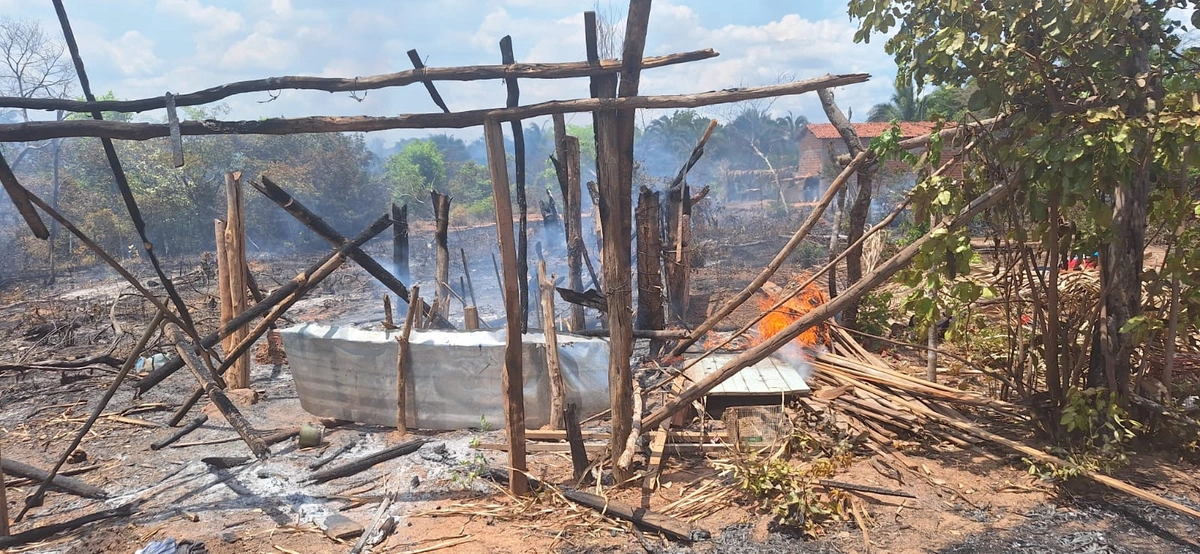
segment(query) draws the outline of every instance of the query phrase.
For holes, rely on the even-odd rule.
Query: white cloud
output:
[[[156,7],[157,11],[172,16],[182,16],[201,27],[200,34],[214,36],[224,36],[238,31],[245,25],[242,15],[237,12],[214,6],[202,4],[199,0],[159,0]]]
[[[271,11],[277,15],[282,16],[288,16],[292,11],[291,0],[271,0],[270,5]]]
[[[256,31],[245,38],[231,45],[225,52],[219,64],[221,69],[254,69],[281,70],[286,68],[290,65],[295,48],[291,43],[268,35],[262,32]]]
[[[152,74],[161,67],[162,61],[154,52],[155,42],[137,31],[126,31],[121,37],[113,41],[102,41],[97,45],[106,54],[105,59],[119,69],[124,76],[146,75]]]

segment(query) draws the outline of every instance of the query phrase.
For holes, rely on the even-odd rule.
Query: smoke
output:
[[[796,369],[803,379],[807,382],[813,374],[813,368],[808,360],[811,359],[805,348],[793,341],[790,341],[770,356],[776,360],[784,363]]]

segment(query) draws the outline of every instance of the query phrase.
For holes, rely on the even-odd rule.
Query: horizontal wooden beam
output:
[[[351,92],[401,86],[428,81],[467,81],[512,78],[554,79],[584,77],[618,73],[621,67],[620,59],[601,60],[598,68],[585,61],[560,63],[527,63],[437,68],[421,68],[394,73],[352,78],[338,78],[303,76],[286,76],[236,82],[173,96],[175,107],[200,105],[218,101],[238,94],[274,91],[283,89],[312,90],[331,92]],[[87,102],[67,99],[0,97],[0,108],[29,109],[55,111],[90,112],[94,110],[117,112],[142,112],[166,107],[166,96],[140,99]],[[710,48],[696,51],[643,58],[643,68],[655,68],[713,58],[720,54]]]
[[[180,132],[184,135],[254,134],[279,135],[305,133],[364,132],[398,129],[462,128],[482,125],[486,117],[501,121],[511,121],[562,113],[574,113],[613,109],[670,109],[691,108],[781,96],[801,94],[819,89],[866,82],[871,76],[861,74],[829,75],[783,84],[759,87],[729,89],[692,94],[617,98],[594,98],[547,102],[511,108],[473,110],[463,112],[410,114],[391,117],[354,116],[346,117],[320,116],[297,118],[279,118],[248,121],[219,121],[213,120],[180,122]],[[0,125],[0,142],[22,142],[71,137],[102,137],[126,140],[147,140],[171,135],[171,126],[164,123],[142,123],[90,120],[69,120],[65,121],[36,121]]]

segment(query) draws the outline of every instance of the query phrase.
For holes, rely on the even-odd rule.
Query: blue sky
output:
[[[512,34],[516,58],[524,63],[583,60],[582,12],[597,8],[596,0],[496,0],[382,1],[252,0],[241,2],[214,0],[65,0],[95,92],[113,91],[120,99],[186,92],[234,81],[284,75],[352,77],[411,69],[405,51],[415,47],[431,66],[499,64],[498,40]],[[646,55],[658,55],[713,47],[722,55],[716,59],[644,72],[642,94],[672,94],[768,84],[830,73],[871,72],[872,81],[838,90],[838,102],[860,121],[872,104],[888,100],[896,68],[878,40],[866,45],[852,43],[854,24],[846,17],[846,0],[763,0],[686,2],[655,0],[652,11]],[[238,96],[225,101],[232,119],[312,115],[389,115],[438,111],[419,85],[401,89],[369,92],[361,102],[347,95],[308,91],[284,91],[273,101],[264,93]],[[452,111],[503,106],[505,92],[500,80],[465,83],[439,83],[439,89]],[[521,103],[587,97],[587,80],[523,81]],[[58,26],[50,0],[0,0],[0,15],[38,20],[47,32],[58,36]],[[777,114],[803,115],[816,122],[826,120],[813,93],[778,100],[768,107]],[[626,3],[600,1],[600,11],[623,20]],[[720,119],[737,108],[715,107],[705,112]],[[382,134],[386,141],[410,135],[414,132],[396,131]],[[479,129],[456,132],[465,138],[479,135]],[[586,124],[589,116],[576,114],[571,122]],[[143,117],[162,118],[151,111]]]

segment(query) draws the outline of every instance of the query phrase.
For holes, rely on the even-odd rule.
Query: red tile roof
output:
[[[877,137],[892,126],[890,122],[869,122],[865,123],[855,123],[854,127],[860,138],[869,139]],[[900,122],[899,124],[903,138],[910,138],[927,134],[934,130],[936,124],[932,122]],[[806,127],[817,139],[836,139],[841,138],[835,127],[829,123],[810,124]]]

